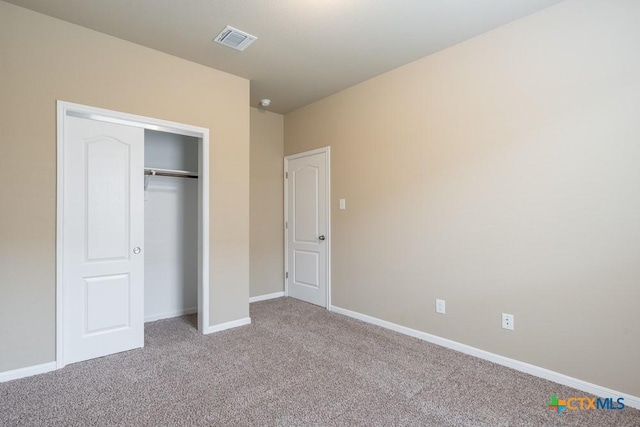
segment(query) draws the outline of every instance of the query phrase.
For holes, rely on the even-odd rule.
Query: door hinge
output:
[[[289,275],[289,274],[287,271],[285,274],[285,278],[288,279]]]
[[[288,172],[285,172],[285,179],[288,179]]]
[[[285,224],[285,229],[288,229],[288,221],[286,221]]]

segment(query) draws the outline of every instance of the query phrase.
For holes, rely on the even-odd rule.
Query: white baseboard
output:
[[[158,314],[153,315],[149,316],[145,316],[144,322],[146,323],[164,319],[177,317],[192,314],[197,313],[198,309],[196,308],[189,308],[186,309]]]
[[[4,382],[27,377],[39,374],[50,372],[56,370],[57,366],[56,362],[51,362],[27,367],[4,372],[0,372],[0,382]]]
[[[624,405],[640,409],[640,397],[629,395],[556,372],[550,370],[496,354],[451,340],[396,324],[370,316],[338,307],[332,306],[331,311],[397,332],[432,343],[507,367],[538,377],[577,389],[600,397],[609,398],[624,397]]]
[[[221,331],[250,324],[251,320],[250,316],[245,318],[239,319],[237,320],[209,326],[205,327],[204,334],[208,334]]]
[[[249,298],[249,303],[252,303],[262,301],[279,298],[284,296],[285,295],[283,291],[279,292],[273,293],[270,294],[266,294],[252,297]]]

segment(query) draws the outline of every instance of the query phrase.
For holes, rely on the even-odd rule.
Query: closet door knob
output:
[[[135,254],[139,254],[141,252],[141,248],[140,247],[136,247],[133,249],[133,253]]]
[[[319,236],[319,240],[324,241],[325,240],[325,236],[324,235],[320,235],[322,236]]]

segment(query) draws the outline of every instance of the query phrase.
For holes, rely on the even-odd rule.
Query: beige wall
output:
[[[210,323],[216,324],[248,316],[249,278],[249,81],[10,5],[0,1],[0,163],[0,306],[0,372],[55,360],[55,327],[56,103],[58,99],[209,128],[211,145],[210,163],[211,179],[210,244],[211,248]]]
[[[285,155],[328,145],[332,148],[333,305],[374,316],[640,397],[640,344],[637,328],[640,323],[640,54],[640,1],[572,0],[385,74],[285,116]],[[500,329],[501,312],[515,314],[515,332]],[[447,315],[435,315],[434,298],[446,299]],[[347,199],[347,211],[336,209],[340,197]]]
[[[251,124],[250,201],[250,296],[258,296],[284,291],[283,232],[283,169],[284,135],[284,119],[282,115],[251,108]]]

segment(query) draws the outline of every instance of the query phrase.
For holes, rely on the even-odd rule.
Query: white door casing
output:
[[[69,186],[73,186],[78,177],[67,173],[68,161],[66,157],[68,122],[70,118],[83,118],[97,123],[125,125],[124,127],[134,128],[141,132],[148,129],[194,137],[198,138],[198,314],[198,330],[204,334],[215,332],[215,328],[209,325],[209,208],[210,204],[209,193],[209,129],[185,124],[57,100],[57,158],[56,209],[56,369],[63,368],[66,364],[74,362],[76,358],[67,354],[69,335],[72,331],[68,324],[68,290],[66,281],[68,260],[66,251],[69,246],[66,240],[69,233],[68,228],[73,228],[75,224],[66,215]],[[132,178],[141,180],[135,186],[135,190],[140,192],[138,199],[143,204],[144,179],[143,174],[143,152],[140,156],[139,174]],[[141,289],[141,297],[138,309],[140,319],[144,318],[144,289]],[[143,227],[135,226],[130,230],[143,230]],[[144,249],[141,245],[141,264]],[[92,327],[104,326],[93,323]],[[108,350],[114,353],[121,350]],[[144,218],[141,210],[139,217]],[[114,281],[119,280],[115,274]],[[138,341],[144,336],[139,335]]]
[[[285,157],[285,272],[285,294],[298,299],[324,307],[330,308],[330,172],[329,161],[330,151],[328,147],[321,149]]]
[[[64,264],[63,268],[65,320],[64,345],[65,363],[72,363],[140,347],[144,345],[144,321],[143,317],[144,295],[144,175],[144,129],[136,127],[66,116],[65,121],[64,166],[65,197],[63,206],[64,236]]]

